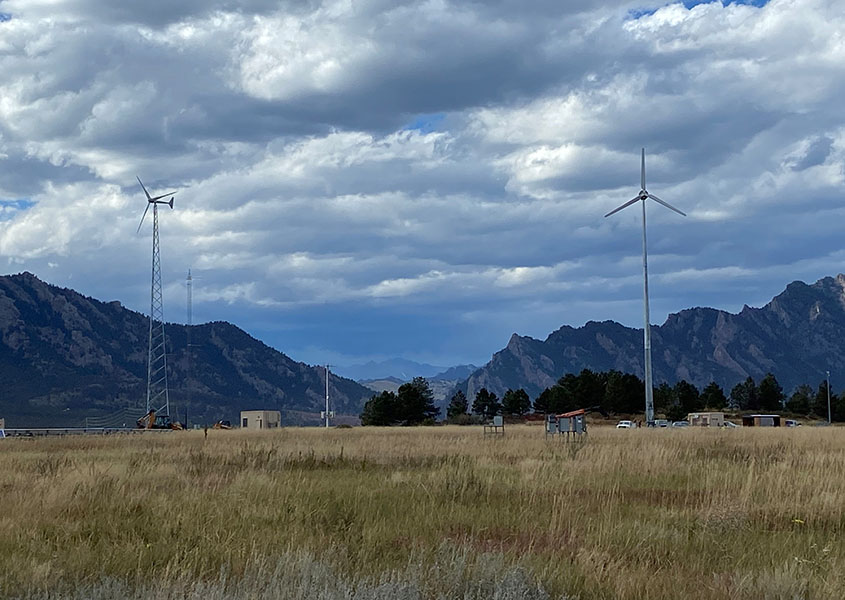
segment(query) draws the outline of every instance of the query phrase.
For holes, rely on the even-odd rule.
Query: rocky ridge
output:
[[[762,308],[745,307],[736,314],[710,308],[691,308],[669,316],[664,324],[652,328],[652,355],[655,384],[685,379],[701,388],[714,380],[728,392],[732,386],[750,376],[759,381],[768,372],[774,373],[787,392],[802,383],[817,384],[825,375],[825,370],[842,373],[845,368],[845,274],[821,279],[810,286],[797,280]],[[587,368],[600,371],[614,369],[643,376],[642,329],[629,328],[612,321],[587,323],[579,328],[563,326],[543,340],[513,334],[506,347],[493,355],[491,361],[476,371],[458,387],[471,397],[482,387],[501,395],[508,388],[524,388],[533,398],[564,374]]]
[[[104,415],[122,408],[139,408],[145,399],[148,316],[123,308],[119,302],[102,302],[70,290],[49,285],[29,273],[0,277],[0,414],[9,422],[22,421],[29,425],[78,423],[86,416]],[[187,326],[167,323],[168,375],[172,403],[182,416],[186,407],[195,422],[235,419],[240,410],[254,408],[278,409],[298,414],[319,413],[324,404],[325,376],[323,369],[292,360],[227,322],[216,322],[191,326],[192,368],[188,378]],[[372,392],[354,381],[331,375],[331,393],[334,409],[341,414],[357,415]]]

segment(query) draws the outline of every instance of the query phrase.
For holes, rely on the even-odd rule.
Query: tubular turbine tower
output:
[[[151,409],[168,416],[170,415],[169,391],[167,381],[167,369],[161,276],[158,217],[158,204],[168,205],[173,209],[175,191],[152,198],[138,176],[138,181],[146,196],[148,204],[143,214],[136,233],[140,231],[147,213],[152,204],[153,210],[152,263],[149,328],[148,367],[146,409],[148,413]],[[170,195],[169,202],[162,199]]]

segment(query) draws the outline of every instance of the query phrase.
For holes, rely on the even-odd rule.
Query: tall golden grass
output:
[[[653,431],[594,428],[585,443],[546,440],[538,426],[513,426],[503,438],[485,439],[479,428],[287,429],[264,433],[221,431],[145,435],[0,441],[0,596],[90,598],[418,598],[743,599],[845,599],[845,517],[845,430],[830,428]]]

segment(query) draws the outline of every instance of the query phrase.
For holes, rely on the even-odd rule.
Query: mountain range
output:
[[[46,283],[29,273],[0,277],[0,417],[6,417],[7,426],[75,425],[87,417],[103,416],[121,409],[140,409],[145,402],[148,317],[123,307],[118,301],[104,302]],[[745,307],[736,314],[710,308],[691,308],[669,316],[663,325],[653,327],[652,343],[655,383],[685,380],[701,388],[713,380],[727,390],[749,376],[758,380],[772,371],[787,392],[802,383],[817,384],[829,368],[836,377],[845,367],[845,275],[824,278],[811,285],[795,281],[762,308]],[[191,326],[191,370],[188,374],[187,326],[167,323],[168,373],[172,402],[181,418],[187,408],[194,423],[235,420],[240,409],[282,409],[286,424],[316,423],[325,401],[325,368],[295,361],[227,322],[214,322]],[[588,368],[602,372],[613,369],[643,376],[642,330],[611,322],[589,322],[580,327],[563,326],[543,340],[513,334],[508,344],[480,369],[467,365],[428,375],[442,407],[455,389],[462,389],[471,399],[482,386],[502,396],[507,389],[524,388],[533,399],[564,374]],[[358,415],[375,388],[398,386],[401,380],[383,379],[369,388],[332,372],[330,382],[331,407],[340,415]]]
[[[382,380],[395,379],[401,382],[406,382],[418,376],[431,380],[463,380],[478,367],[474,365],[461,365],[450,367],[437,366],[401,358],[391,358],[391,359],[334,367],[334,371],[343,376],[360,382]]]
[[[442,415],[446,415],[445,411],[455,387],[463,381],[479,367],[470,364],[454,366],[426,378],[432,392],[435,406],[442,409]],[[380,378],[359,380],[358,382],[378,393],[385,391],[396,393],[402,384],[410,381],[413,377],[398,378],[398,377],[389,376]]]
[[[655,385],[684,379],[700,388],[714,380],[728,392],[734,385],[750,376],[758,381],[769,372],[773,373],[787,392],[804,382],[815,386],[824,378],[826,369],[841,374],[845,365],[845,274],[821,279],[811,286],[796,280],[762,308],[745,307],[736,314],[710,308],[691,308],[669,316],[663,325],[652,327],[652,356]],[[643,376],[643,331],[611,321],[587,323],[579,328],[563,326],[543,340],[513,334],[506,347],[493,355],[492,359],[458,386],[470,399],[483,387],[501,396],[507,389],[524,388],[533,398],[565,374],[587,368],[598,371],[617,370]]]
[[[146,315],[124,308],[119,302],[103,302],[46,283],[29,273],[0,277],[0,416],[6,417],[7,427],[17,422],[30,426],[77,425],[86,417],[105,415],[122,408],[137,409],[145,405],[149,321]],[[199,423],[227,419],[234,421],[243,409],[280,409],[291,416],[286,423],[315,421],[325,404],[325,370],[296,361],[266,345],[235,326],[225,322],[212,322],[191,327],[191,370],[188,374],[187,325],[166,324],[170,397],[181,418],[187,408],[190,420]],[[357,415],[372,391],[358,383],[332,374],[329,383],[333,410],[340,414]]]

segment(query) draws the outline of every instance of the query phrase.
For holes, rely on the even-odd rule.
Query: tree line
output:
[[[411,382],[401,385],[397,392],[385,391],[374,395],[366,402],[360,415],[362,425],[376,426],[433,424],[441,412],[434,404],[433,393],[428,382],[422,377],[416,377]],[[532,405],[526,390],[508,390],[501,400],[494,394],[482,389],[477,393],[471,409],[476,416],[489,418],[501,414],[520,416],[531,411]],[[472,422],[469,403],[464,393],[458,390],[453,396],[447,408],[447,422]]]
[[[645,402],[643,381],[637,376],[616,371],[598,372],[584,368],[579,374],[566,374],[553,385],[547,388],[532,402],[524,389],[508,389],[501,398],[485,388],[479,389],[471,403],[461,390],[455,392],[446,408],[446,421],[453,423],[470,423],[500,415],[519,417],[531,412],[556,414],[599,405],[608,413],[635,414],[642,412]],[[800,415],[828,418],[828,392],[826,380],[822,380],[815,390],[809,385],[800,385],[788,397],[772,372],[768,374],[758,383],[751,377],[735,385],[728,394],[714,381],[700,390],[693,384],[681,379],[673,386],[663,382],[654,389],[655,412],[671,420],[682,420],[690,413],[704,410],[785,411]],[[424,378],[418,377],[400,387],[397,392],[384,392],[375,395],[366,403],[360,416],[363,425],[415,425],[435,422],[441,412],[435,405],[431,388]],[[832,421],[845,421],[845,395],[830,393]]]
[[[751,377],[733,387],[728,400],[728,407],[737,410],[766,410],[775,411],[784,410],[795,414],[827,419],[828,415],[828,382],[824,379],[820,381],[814,390],[812,386],[805,384],[799,385],[787,398],[773,374],[768,373],[758,386]],[[831,421],[845,422],[845,392],[837,394],[830,390]]]
[[[384,391],[371,397],[365,404],[360,417],[362,425],[380,426],[401,425],[407,426],[428,423],[434,423],[440,412],[434,404],[433,393],[427,381],[422,377],[415,377],[411,382],[401,385],[396,393],[389,391]]]

